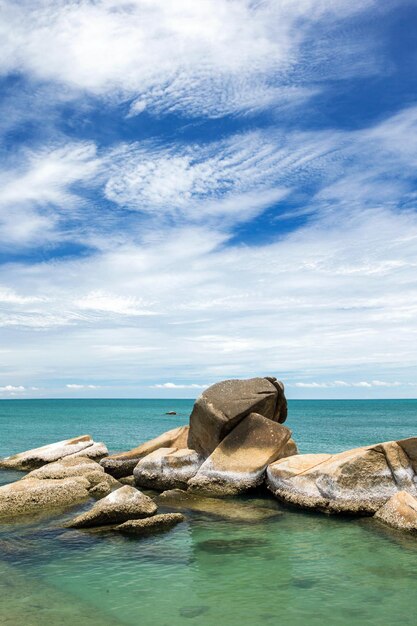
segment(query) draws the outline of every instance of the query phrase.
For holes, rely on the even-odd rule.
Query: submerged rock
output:
[[[202,465],[196,474],[189,482],[189,487],[192,492],[196,490],[221,495],[233,495],[257,486],[263,481],[265,470],[269,463],[281,457],[286,445],[290,439],[291,431],[284,426],[256,413],[251,413],[242,420],[222,441]]]
[[[417,437],[404,440],[387,442],[358,448],[337,454],[313,454],[293,456],[279,460],[269,466],[267,470],[267,486],[279,498],[289,503],[305,507],[319,509],[331,513],[340,512],[370,514],[375,513],[388,499],[399,491],[404,490],[413,495],[417,494]]]
[[[0,487],[0,518],[15,518],[20,516],[42,514],[49,511],[75,505],[86,500],[89,496],[90,483],[85,477],[75,477],[59,479],[48,479],[28,478]]]
[[[133,475],[131,475],[124,477],[120,477],[118,480],[121,484],[126,485],[134,486],[135,484],[135,479]]]
[[[108,453],[106,446],[102,443],[95,443],[89,435],[84,435],[76,438],[61,441],[23,452],[1,459],[0,460],[0,468],[13,469],[25,471],[29,471],[71,455],[82,453],[83,456],[89,456],[88,449],[90,449],[90,454],[97,458],[101,458]]]
[[[375,514],[375,518],[394,528],[401,530],[417,532],[417,499],[410,494],[404,491],[399,491],[386,502],[384,506],[379,509]]]
[[[131,475],[139,460],[157,449],[170,447],[181,448],[187,447],[188,430],[188,426],[182,426],[166,432],[155,438],[129,451],[112,455],[102,460],[101,464],[107,472],[117,478]]]
[[[269,546],[270,542],[264,538],[258,538],[250,536],[245,536],[247,537],[222,539],[211,539],[199,542],[196,546],[196,549],[201,551],[220,555],[242,553],[258,548],[264,548]]]
[[[144,519],[140,519],[130,520],[116,527],[116,530],[120,531],[120,532],[132,535],[144,535],[168,530],[179,523],[183,522],[185,518],[181,513],[170,513],[168,514],[160,514]]]
[[[195,450],[204,456],[209,456],[226,436],[241,420],[252,412],[259,413],[270,420],[281,423],[285,421],[287,414],[287,405],[285,397],[283,384],[273,378],[253,378],[245,380],[228,380],[217,383],[205,390],[196,401],[190,419],[190,427],[188,439],[188,447]]]
[[[265,506],[258,506],[246,501],[214,498],[192,493],[178,489],[174,489],[163,492],[156,499],[158,505],[176,509],[192,511],[208,514],[220,519],[228,519],[236,522],[251,523],[257,523],[281,515],[280,511],[274,508],[269,508]]]
[[[190,449],[160,448],[140,460],[134,470],[135,484],[142,487],[165,490],[166,489],[186,487],[188,482],[196,473],[202,464],[204,459],[196,452]]]
[[[133,487],[126,485],[116,490],[98,502],[88,511],[77,516],[68,523],[67,527],[79,528],[118,524],[127,520],[138,519],[154,515],[157,511],[157,507],[153,500]]]

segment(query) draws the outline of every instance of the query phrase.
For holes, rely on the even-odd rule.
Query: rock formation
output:
[[[99,463],[89,458],[76,455],[71,455],[52,463],[47,464],[27,474],[22,480],[26,480],[31,478],[44,479],[58,479],[78,477],[80,476],[86,478],[89,483],[89,493],[95,497],[107,495],[111,490],[121,486],[117,480],[105,472]]]
[[[169,513],[167,514],[160,514],[144,519],[130,520],[116,527],[116,530],[129,535],[144,535],[168,530],[179,523],[183,522],[186,518],[180,513]]]
[[[399,491],[388,500],[375,514],[375,518],[392,527],[400,530],[412,532],[417,532],[417,498],[413,496],[405,491]]]
[[[188,426],[182,426],[166,432],[151,440],[146,442],[135,448],[129,451],[109,456],[101,461],[101,464],[107,472],[117,478],[124,477],[132,474],[139,460],[152,452],[161,448],[187,448]]]
[[[76,528],[82,528],[115,524],[119,524],[128,520],[140,519],[154,515],[157,511],[157,507],[153,500],[138,490],[130,486],[126,485],[116,490],[104,498],[100,500],[89,510],[72,519],[66,526]]]
[[[187,486],[188,482],[197,472],[204,460],[196,451],[185,448],[180,449],[174,448],[161,448],[151,453],[139,461],[134,470],[134,479],[137,486],[163,490],[175,488],[182,488]]]
[[[416,495],[417,483],[416,471],[417,455],[417,437],[362,447],[336,454],[313,454],[292,456],[275,462],[267,468],[267,485],[277,497],[289,503],[308,508],[314,508],[333,513],[341,512],[365,514],[375,513],[389,498],[402,489]]]
[[[220,443],[199,469],[195,476],[189,482],[190,489],[221,495],[233,495],[257,486],[263,481],[265,471],[268,464],[280,457],[291,435],[291,431],[284,426],[256,413],[250,413],[238,423]]]
[[[95,443],[89,435],[82,436],[46,445],[38,448],[15,454],[6,458],[0,459],[0,468],[28,471],[38,468],[44,465],[72,455],[80,454],[91,458],[100,459],[109,453],[106,447],[103,443]]]
[[[43,514],[80,503],[88,499],[90,484],[86,478],[80,476],[75,478],[53,479],[46,479],[30,478],[5,485],[0,488],[0,519],[12,519],[22,516]]]
[[[227,380],[213,385],[204,391],[196,401],[190,419],[190,426],[188,440],[188,447],[195,450],[205,457],[209,456],[230,431],[244,418],[251,413],[258,413],[275,422],[283,423],[287,416],[287,406],[282,383],[272,378],[255,378],[244,380]]]

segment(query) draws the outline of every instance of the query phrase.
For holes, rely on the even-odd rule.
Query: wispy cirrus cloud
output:
[[[70,209],[76,213],[82,209],[82,201],[79,195],[71,191],[72,185],[90,182],[99,169],[95,145],[90,142],[79,142],[77,143],[68,143],[62,146],[47,146],[34,151],[25,149],[10,157],[10,166],[5,162],[4,169],[0,170],[0,245],[4,248],[24,247],[54,240],[58,232],[62,240],[63,234],[62,221],[64,225]]]

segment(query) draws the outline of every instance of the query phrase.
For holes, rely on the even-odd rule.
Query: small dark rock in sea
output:
[[[209,607],[204,605],[200,606],[195,606],[185,607],[181,608],[179,612],[182,617],[191,618],[197,617],[206,613],[209,611]]]
[[[259,538],[246,537],[238,539],[214,539],[201,542],[197,545],[197,549],[214,554],[239,553],[248,549],[263,547],[268,545],[269,541]]]
[[[315,586],[316,582],[312,579],[302,578],[297,578],[292,581],[293,586],[304,589],[309,589]]]
[[[170,412],[166,412],[166,415],[177,415],[176,411],[168,411]]]

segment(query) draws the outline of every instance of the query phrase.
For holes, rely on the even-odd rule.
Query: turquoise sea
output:
[[[102,625],[175,626],[184,624],[203,626],[349,626],[353,624],[375,626],[415,626],[417,619],[417,538],[400,534],[366,519],[332,517],[286,508],[263,492],[236,501],[244,508],[252,501],[282,513],[264,522],[233,522],[216,519],[206,514],[187,513],[187,521],[169,533],[140,540],[88,531],[62,530],[62,517],[12,526],[0,525],[0,625]],[[105,442],[111,451],[129,448],[168,429],[187,422],[192,400],[5,400],[0,402],[0,456],[85,433]],[[417,435],[417,400],[373,401],[290,401],[288,424],[301,452],[338,451],[359,445]],[[22,474],[0,471],[0,485],[17,478]],[[164,415],[169,410],[178,411],[176,416]]]

